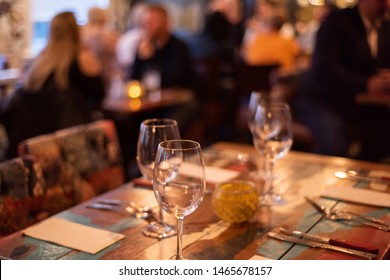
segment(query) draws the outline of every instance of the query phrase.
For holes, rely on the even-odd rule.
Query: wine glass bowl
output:
[[[163,210],[172,215],[176,217],[186,216],[190,214],[196,210],[202,201],[203,197],[203,193],[200,189],[199,185],[193,184],[184,184],[177,182],[171,181],[166,185],[160,184],[156,187],[155,194],[157,200],[161,206]]]
[[[202,152],[198,142],[187,140],[169,140],[160,143],[157,151],[154,169],[153,189],[157,201],[162,209],[168,213],[176,217],[177,221],[177,252],[176,259],[183,259],[182,250],[182,243],[183,221],[184,217],[190,214],[196,210],[202,202],[204,195],[206,186],[204,162]]]
[[[140,130],[139,135],[137,146],[137,164],[139,169],[141,173],[148,181],[152,182],[153,178],[153,174],[155,157],[159,143],[166,140],[175,139],[180,139],[180,134],[178,128],[177,122],[172,119],[147,119],[142,122],[140,126]]]
[[[270,92],[262,91],[252,91],[250,97],[247,110],[247,121],[250,132],[254,133],[253,132],[253,129],[255,117],[258,105],[264,105],[271,102],[279,102],[281,101],[281,97],[279,92],[275,91]]]

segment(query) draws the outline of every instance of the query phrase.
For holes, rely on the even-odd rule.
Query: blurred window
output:
[[[69,0],[63,1],[41,0],[31,0],[32,39],[31,46],[31,52],[33,56],[38,54],[46,44],[51,20],[58,13],[64,11],[73,11],[79,24],[82,25],[86,23],[88,11],[91,6],[96,6],[104,8],[109,6],[110,0]]]

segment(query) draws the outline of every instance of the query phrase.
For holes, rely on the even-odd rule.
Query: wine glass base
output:
[[[146,236],[154,238],[161,239],[167,238],[176,235],[176,231],[174,228],[167,224],[163,223],[162,224],[158,222],[154,221],[140,231]]]
[[[287,203],[287,202],[283,197],[282,195],[273,193],[274,194],[267,194],[261,197],[260,200],[260,205],[269,205],[267,206],[276,205],[283,205]]]

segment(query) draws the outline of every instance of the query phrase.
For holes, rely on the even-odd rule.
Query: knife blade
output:
[[[375,254],[377,255],[379,253],[379,249],[375,248],[368,247],[365,245],[354,242],[334,239],[332,238],[315,235],[301,232],[296,230],[289,230],[285,228],[281,227],[278,229],[283,233],[288,235],[292,235],[298,237],[302,237],[302,238],[316,242],[330,244],[328,245],[333,245],[346,248],[364,252]]]
[[[378,258],[376,254],[368,253],[342,247],[316,242],[298,238],[272,232],[268,232],[268,236],[272,238],[277,239],[282,241],[286,241],[292,243],[299,244],[314,248],[318,248],[336,251],[355,256],[360,257],[366,259],[374,259]]]
[[[98,200],[98,203],[106,204],[114,206],[123,206],[128,205],[132,208],[138,212],[148,212],[150,211],[149,207],[144,206],[140,206],[135,203],[130,201],[119,200],[115,199],[103,198]]]
[[[118,207],[114,205],[99,203],[90,203],[92,204],[87,204],[86,207],[89,208],[95,209],[112,211],[119,212],[124,212],[128,213],[132,215],[136,213],[136,211],[131,207]]]
[[[142,219],[147,219],[151,217],[153,213],[149,212],[137,212],[134,208],[130,207],[124,207],[111,205],[107,204],[97,203],[90,203],[92,204],[87,204],[86,207],[89,208],[101,210],[112,211],[120,213],[124,213],[129,214],[134,217]]]
[[[343,171],[338,171],[334,173],[335,176],[342,179],[348,178],[359,181],[373,182],[377,183],[390,184],[390,177],[386,176],[371,176],[359,175],[359,173],[355,171],[351,170],[349,170],[345,172]]]

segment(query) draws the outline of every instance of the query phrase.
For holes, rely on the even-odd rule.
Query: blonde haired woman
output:
[[[0,120],[6,128],[10,143],[8,157],[16,156],[16,148],[19,142],[27,138],[46,133],[52,132],[59,129],[91,121],[93,112],[104,97],[104,84],[101,73],[102,69],[100,62],[90,50],[81,46],[79,30],[73,12],[62,12],[54,17],[51,23],[48,41],[46,46],[28,68],[24,77],[22,88],[15,92],[2,114]]]

